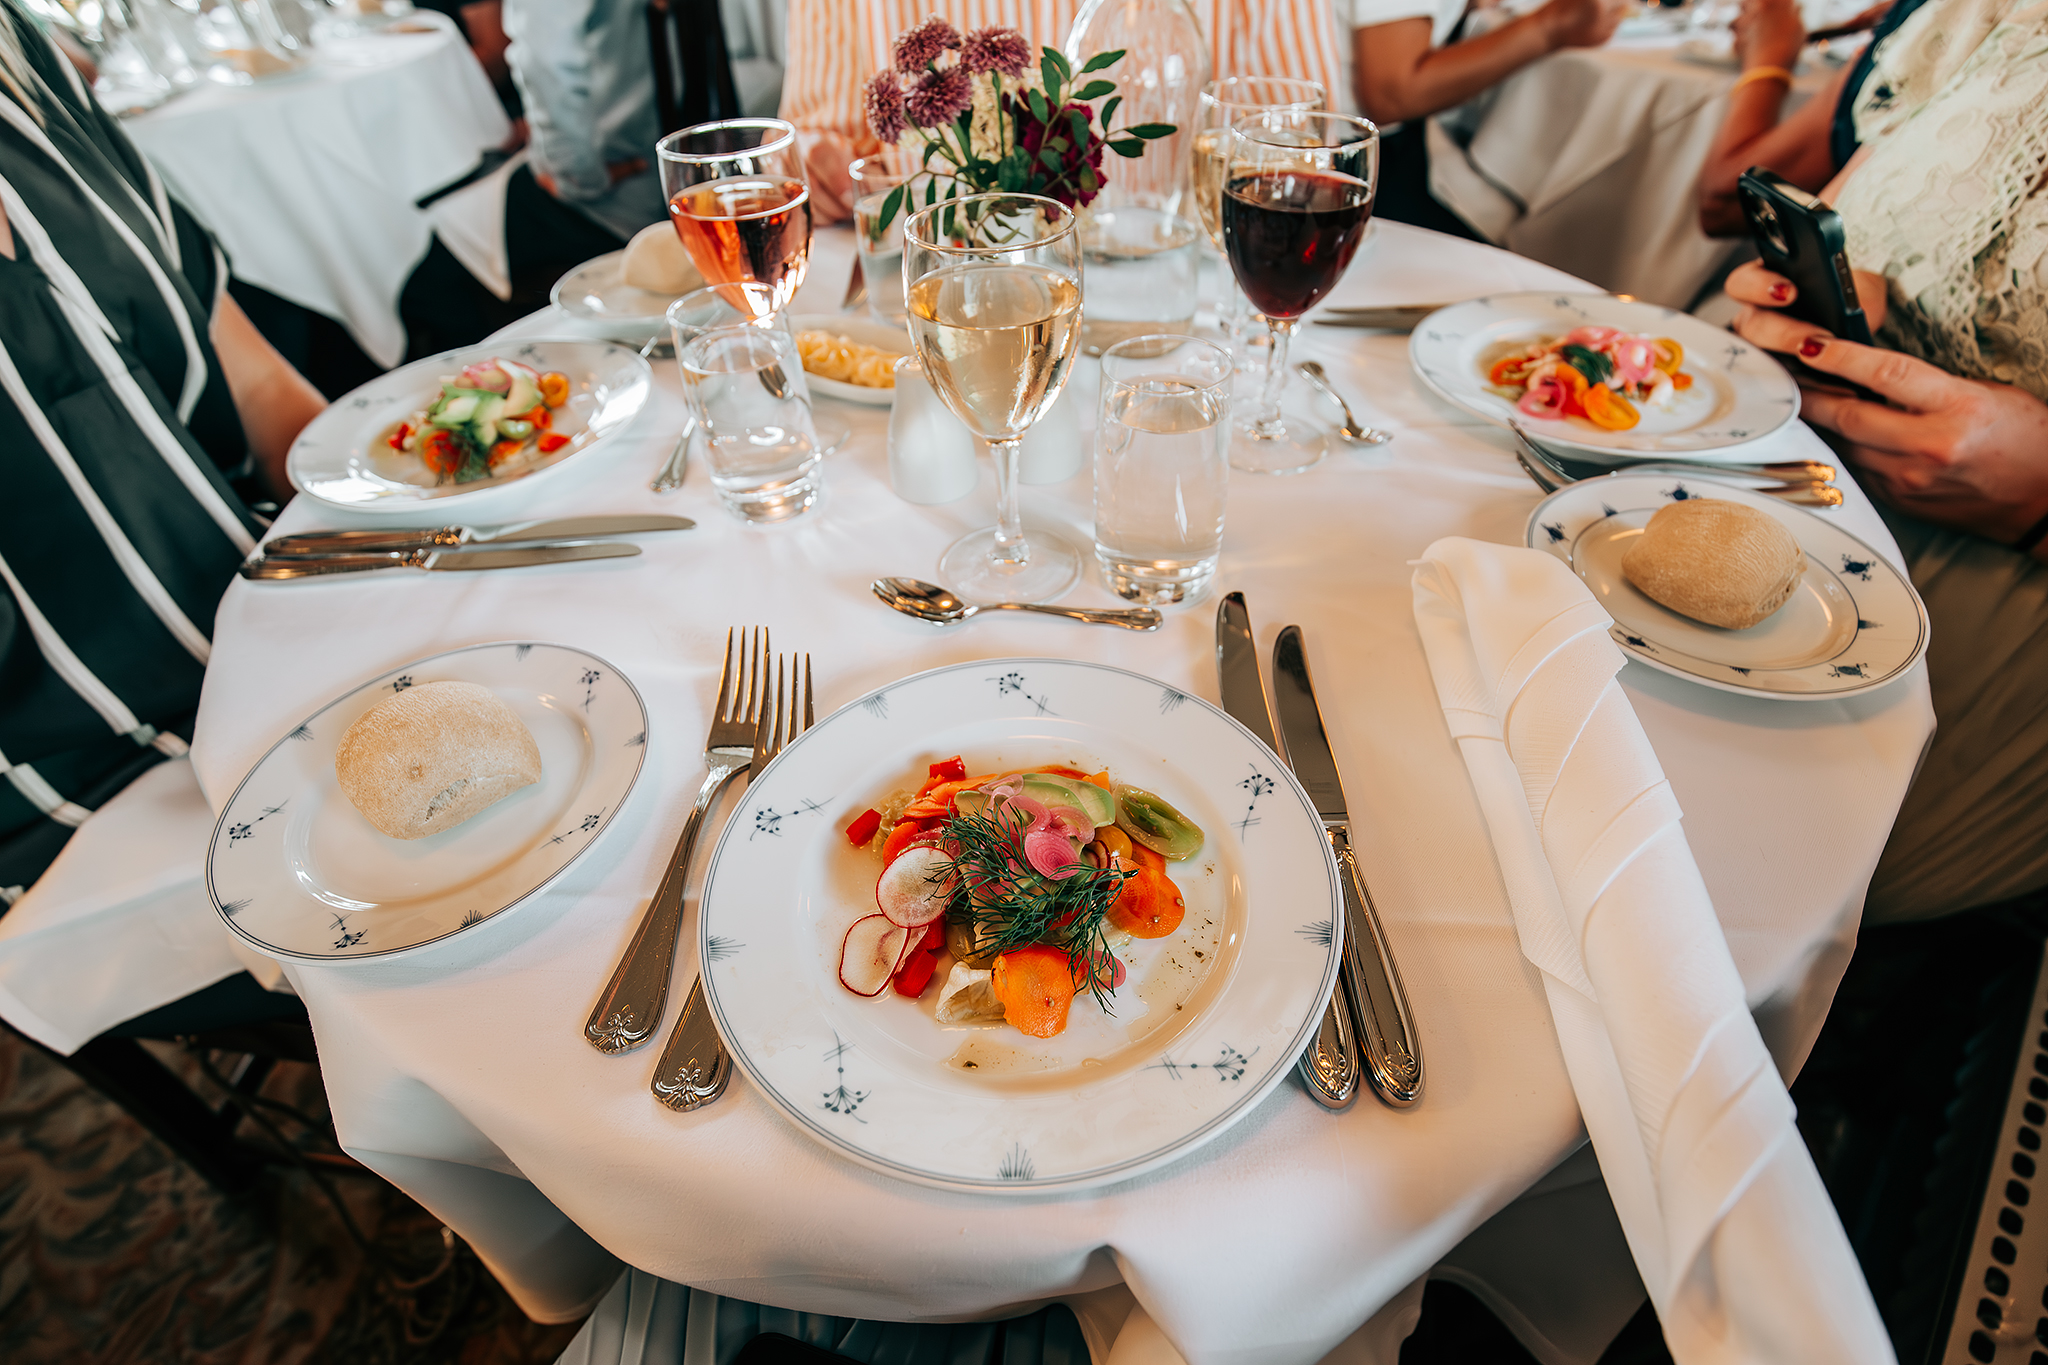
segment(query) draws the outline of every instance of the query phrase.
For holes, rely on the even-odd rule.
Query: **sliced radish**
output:
[[[951,859],[939,849],[928,846],[913,846],[904,850],[884,870],[878,879],[876,896],[881,912],[896,925],[913,928],[929,923],[943,914],[957,886],[957,877],[951,873]]]
[[[891,923],[886,916],[875,914],[858,919],[848,930],[843,943],[839,973],[842,984],[856,995],[874,997],[886,989],[896,969],[911,931],[905,927]]]

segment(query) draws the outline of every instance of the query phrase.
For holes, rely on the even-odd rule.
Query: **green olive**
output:
[[[1157,795],[1132,786],[1119,785],[1116,790],[1118,801],[1117,825],[1135,841],[1168,859],[1179,860],[1190,857],[1202,847],[1205,838],[1199,826]]]

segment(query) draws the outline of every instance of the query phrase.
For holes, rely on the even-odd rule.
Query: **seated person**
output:
[[[289,498],[286,451],[325,400],[263,340],[225,291],[227,263],[205,230],[182,208],[15,0],[0,6],[0,292],[0,481],[0,688],[0,914],[35,883],[80,823],[148,768],[187,751],[218,601],[261,532],[248,500]],[[260,1006],[298,1008],[290,997],[268,997],[244,974],[234,978]]]
[[[1017,7],[1002,0],[789,0],[789,48],[780,115],[803,133],[814,223],[830,223],[851,216],[849,162],[879,149],[866,124],[862,89],[874,74],[891,66],[894,37],[936,13],[964,33],[983,27],[1017,25]],[[1214,75],[1280,75],[1321,81],[1336,108],[1342,67],[1329,0],[1191,0],[1196,19],[1211,36],[1211,68]],[[1063,47],[1080,5],[1078,0],[1052,0],[1032,10],[1044,27],[1020,30],[1035,54],[1042,46]],[[1121,83],[1122,65],[1101,74]]]
[[[1453,41],[1467,13],[1467,0],[1351,0],[1353,91],[1359,111],[1382,127],[1380,179],[1374,215],[1473,238],[1479,235],[1430,194],[1425,129],[1427,119],[1467,101],[1540,58],[1560,49],[1602,46],[1613,33],[1628,6],[1615,0],[1549,0],[1538,9],[1462,41]]]
[[[1737,195],[1737,181],[1744,170],[1760,166],[1811,192],[1819,191],[1849,160],[1859,145],[1852,110],[1867,82],[1879,47],[1922,6],[1923,0],[1901,0],[1866,11],[1850,24],[1874,24],[1872,40],[1859,56],[1789,118],[1778,120],[1807,36],[1796,0],[1745,0],[1733,27],[1736,54],[1743,73],[1730,93],[1728,113],[1701,173],[1698,189],[1701,227],[1709,237],[1744,236],[1747,228]]]
[[[2048,37],[2048,17],[2013,0],[1938,0],[1904,21],[1880,52],[1853,109],[1861,149],[1821,194],[1841,212],[1860,299],[1880,344],[1866,348],[1775,311],[1793,300],[1793,284],[1751,262],[1729,276],[1728,293],[1745,306],[1735,328],[1751,341],[1876,392],[1880,402],[1806,383],[1802,415],[1831,441],[1879,500],[1933,621],[1928,670],[1939,728],[1877,867],[1865,910],[1866,923],[1923,919],[2015,898],[2048,886],[2048,517],[2048,278],[2036,269],[2048,241],[2048,199],[2040,169],[2048,138],[2048,66],[2035,55]]]

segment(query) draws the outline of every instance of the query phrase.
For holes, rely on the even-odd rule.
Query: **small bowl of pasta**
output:
[[[912,350],[907,330],[856,314],[796,314],[788,319],[790,330],[795,335],[810,390],[813,394],[871,406],[890,406],[894,398],[894,363]]]

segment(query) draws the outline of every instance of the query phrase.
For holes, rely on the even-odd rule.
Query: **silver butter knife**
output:
[[[1219,604],[1216,627],[1217,656],[1222,704],[1226,712],[1253,733],[1278,759],[1279,753],[1244,596],[1241,592],[1230,592]],[[1339,977],[1316,1036],[1299,1061],[1299,1070],[1313,1097],[1327,1108],[1341,1112],[1357,1101],[1360,1066],[1351,1020],[1347,974],[1340,963]],[[1333,925],[1333,932],[1342,934],[1342,924]]]
[[[591,542],[565,545],[547,545],[513,549],[443,551],[420,549],[404,551],[258,560],[243,563],[239,571],[244,579],[275,581],[395,568],[408,568],[432,571],[472,571],[634,556],[641,554],[639,545],[619,542]]]
[[[609,535],[694,529],[695,522],[687,517],[653,514],[591,516],[545,521],[484,530],[456,526],[410,530],[362,530],[307,533],[274,538],[261,547],[266,558],[483,546],[506,546],[524,543],[573,540]]]
[[[1424,1076],[1418,1038],[1392,950],[1360,870],[1350,839],[1348,805],[1315,695],[1299,627],[1290,625],[1282,629],[1274,649],[1276,708],[1294,773],[1317,806],[1339,867],[1346,907],[1345,955],[1355,989],[1352,999],[1356,1032],[1362,1044],[1366,1076],[1382,1101],[1393,1108],[1409,1108],[1421,1098]]]

